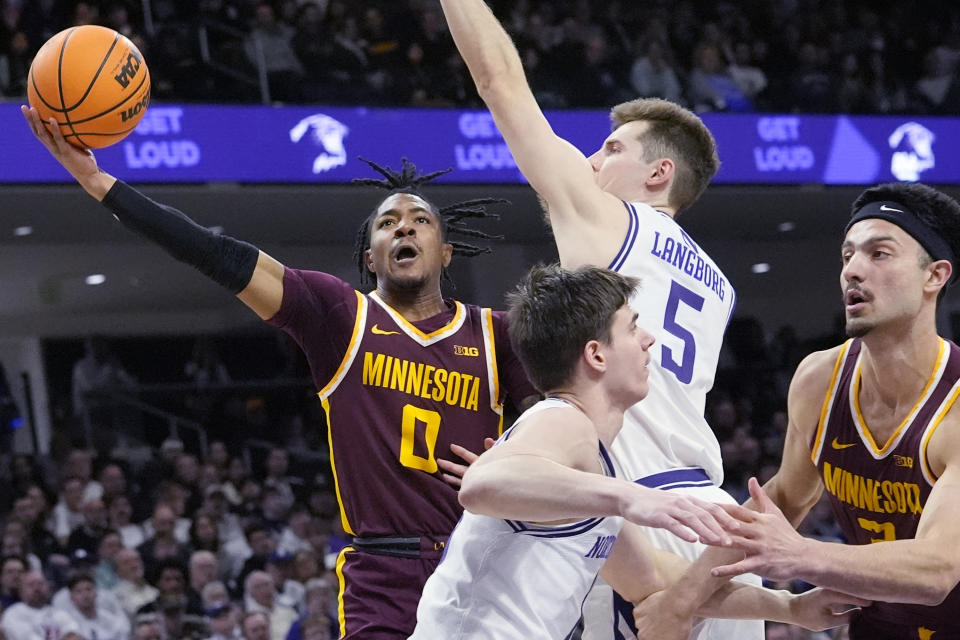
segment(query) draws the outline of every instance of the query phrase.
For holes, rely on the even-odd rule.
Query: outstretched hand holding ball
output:
[[[113,30],[100,26],[86,25],[66,29],[50,38],[39,50],[30,68],[28,79],[28,101],[45,123],[54,118],[64,140],[79,148],[102,148],[120,141],[136,127],[146,110],[150,97],[150,77],[142,55],[130,40]]]

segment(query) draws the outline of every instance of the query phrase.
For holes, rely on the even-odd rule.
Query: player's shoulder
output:
[[[811,353],[800,362],[793,377],[790,387],[790,399],[803,399],[811,396],[821,399],[833,380],[841,356],[849,347],[850,341],[832,348]]]

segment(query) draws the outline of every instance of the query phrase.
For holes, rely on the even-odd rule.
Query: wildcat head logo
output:
[[[309,139],[323,150],[315,159],[312,168],[313,174],[318,174],[346,164],[347,156],[343,141],[349,132],[349,127],[331,117],[324,114],[314,114],[303,119],[289,131],[290,138],[293,143],[298,143],[309,132]]]
[[[935,158],[932,147],[936,137],[934,133],[919,123],[909,122],[898,127],[890,136],[888,140],[890,148],[894,151],[891,161],[891,172],[898,180],[914,182],[919,180],[921,173],[935,166]]]

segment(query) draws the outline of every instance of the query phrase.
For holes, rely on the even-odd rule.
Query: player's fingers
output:
[[[496,442],[494,438],[490,437],[486,437],[484,440],[484,450],[488,450],[494,446],[495,442]]]
[[[717,503],[709,502],[697,499],[696,504],[703,509],[725,530],[736,530],[740,525],[739,520],[725,510],[723,505]]]
[[[739,562],[731,564],[714,567],[711,571],[711,575],[715,577],[731,577],[754,571],[753,563],[748,558]]]
[[[724,545],[729,543],[729,537],[720,525],[709,513],[695,505],[691,506],[675,515],[675,518],[698,534],[699,538],[704,544],[713,545]]]
[[[478,459],[479,455],[468,449],[458,444],[451,444],[450,447],[451,452],[466,461],[469,466]]]
[[[448,484],[455,488],[459,489],[461,486],[461,477],[454,475],[446,473],[442,473],[441,476],[444,481]]]
[[[451,474],[462,477],[468,468],[466,465],[462,465],[446,459],[438,458],[437,461],[438,467]]]
[[[25,106],[21,106],[21,110],[34,136],[44,142],[46,132],[35,109]]]
[[[758,513],[751,509],[735,504],[729,504],[723,503],[716,505],[722,510],[736,520],[738,525],[742,523],[749,523],[755,521]]]
[[[763,489],[755,477],[751,477],[748,481],[748,489],[751,496],[758,505],[762,513],[769,513],[778,511],[777,507]]]

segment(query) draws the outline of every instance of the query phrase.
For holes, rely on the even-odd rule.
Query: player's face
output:
[[[611,329],[611,341],[608,356],[608,375],[618,390],[622,389],[627,404],[633,404],[643,399],[649,391],[648,379],[649,375],[648,366],[650,359],[649,349],[655,342],[654,337],[637,324],[637,313],[628,305],[624,305],[615,314]]]
[[[861,337],[878,327],[909,321],[917,316],[923,304],[923,291],[927,270],[920,265],[921,248],[917,241],[895,224],[882,219],[865,219],[853,225],[848,232],[841,248],[843,266],[840,277],[845,313],[847,334],[852,337]]]
[[[647,176],[653,173],[655,163],[643,161],[644,149],[638,138],[650,127],[649,123],[642,121],[631,121],[619,127],[607,137],[600,149],[588,158],[594,170],[594,177],[599,187],[605,191],[623,199],[629,199],[642,185]]]
[[[370,249],[366,252],[367,267],[377,275],[378,282],[386,282],[397,288],[408,290],[422,288],[433,281],[438,283],[443,269],[449,265],[452,254],[452,246],[443,242],[441,224],[428,203],[418,196],[407,194],[396,194],[386,199],[380,206],[371,224],[370,235]]]

